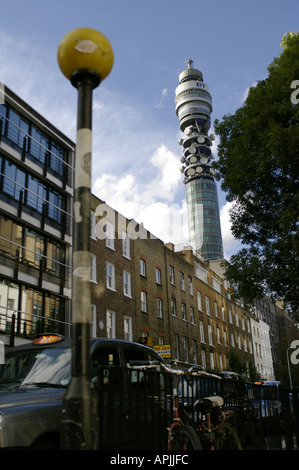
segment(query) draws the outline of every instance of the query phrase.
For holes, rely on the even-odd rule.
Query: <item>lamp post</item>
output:
[[[108,39],[96,30],[87,28],[78,28],[68,33],[62,40],[58,49],[58,61],[61,71],[78,91],[77,139],[75,157],[74,206],[73,239],[72,313],[72,378],[64,398],[63,411],[63,444],[66,450],[81,450],[94,448],[94,442],[92,428],[92,397],[89,374],[90,368],[90,329],[91,307],[91,292],[90,288],[91,270],[90,238],[91,186],[92,123],[92,92],[110,72],[113,65],[113,51]]]

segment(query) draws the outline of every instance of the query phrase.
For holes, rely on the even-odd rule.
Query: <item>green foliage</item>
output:
[[[245,104],[232,115],[224,116],[221,122],[215,121],[215,132],[220,136],[219,159],[215,165],[222,185],[222,189],[227,192],[227,199],[233,202],[231,213],[232,231],[235,237],[244,244],[244,248],[231,259],[228,265],[227,278],[238,285],[240,295],[250,300],[268,290],[277,298],[282,299],[295,310],[299,308],[298,278],[299,241],[299,104],[291,103],[292,83],[299,78],[299,33],[289,33],[283,37],[281,54],[268,66],[268,77],[250,89]]]
[[[256,381],[260,379],[260,377],[253,362],[249,361],[248,365],[248,369],[246,363],[237,352],[235,349],[230,349],[228,356],[229,366],[229,370],[235,372],[239,374],[248,380],[252,382]]]

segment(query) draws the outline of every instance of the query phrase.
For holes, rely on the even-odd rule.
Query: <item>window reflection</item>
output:
[[[5,364],[0,369],[0,388],[2,384],[10,384],[15,383],[19,384],[40,383],[47,383],[55,385],[67,385],[71,377],[71,348],[48,348],[44,350],[25,351],[7,356]]]

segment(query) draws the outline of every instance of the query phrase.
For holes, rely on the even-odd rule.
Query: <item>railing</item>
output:
[[[30,339],[34,338],[37,334],[44,333],[58,333],[68,337],[70,334],[70,323],[49,317],[47,317],[40,315],[12,309],[0,306],[0,332],[10,337],[10,346],[14,346],[16,336],[23,338]]]
[[[19,271],[23,271],[39,279],[41,284],[42,279],[65,288],[70,288],[71,286],[72,267],[48,256],[12,241],[0,236],[0,257],[1,265],[10,267],[14,269],[16,273]]]
[[[98,401],[98,424],[99,448],[109,450],[115,449],[154,450],[167,449],[167,429],[172,421],[172,378],[166,372],[149,369],[145,370],[123,369],[111,366],[100,367],[97,379]],[[211,376],[192,376],[188,382],[181,382],[178,388],[179,394],[179,400],[195,421],[199,419],[193,406],[196,399],[206,396],[219,395],[224,398],[224,410],[233,410],[235,414],[229,419],[236,429],[241,440],[243,449],[250,450],[298,449],[299,437],[299,409],[298,391],[292,392],[282,389],[280,393],[279,402],[280,413],[276,413],[277,403],[266,403],[258,386],[228,379],[221,379]],[[255,395],[252,394],[252,386],[255,390]]]

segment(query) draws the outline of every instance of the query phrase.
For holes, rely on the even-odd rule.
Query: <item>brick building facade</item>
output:
[[[245,312],[237,304],[233,304],[226,293],[222,277],[211,269],[208,262],[199,257],[188,247],[178,252],[172,243],[165,244],[134,221],[125,218],[93,195],[92,200],[91,251],[92,275],[92,335],[97,336],[106,336],[144,342],[152,347],[166,345],[170,347],[171,356],[168,361],[184,367],[197,364],[210,369],[222,370],[228,367],[228,352],[233,343],[238,345],[242,355],[248,359],[252,359],[251,332],[248,328],[238,334],[235,330],[245,323]],[[237,327],[231,320],[233,316],[241,319]]]

